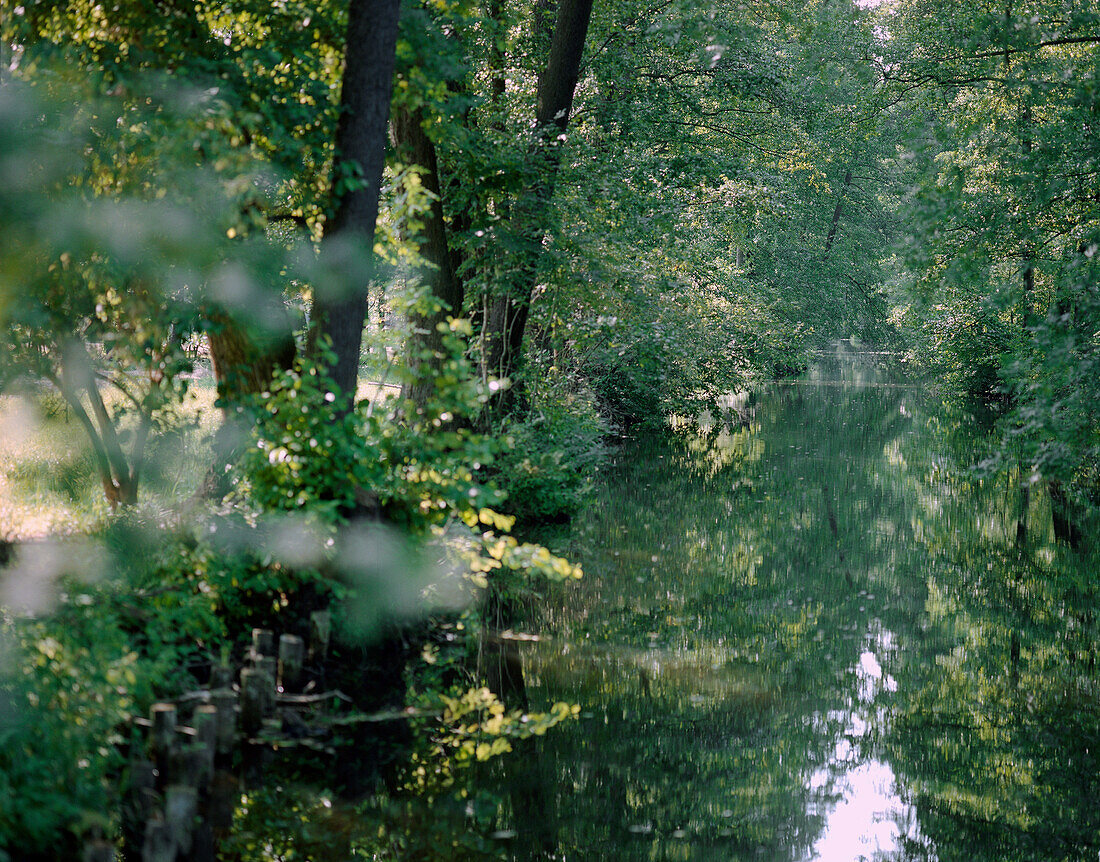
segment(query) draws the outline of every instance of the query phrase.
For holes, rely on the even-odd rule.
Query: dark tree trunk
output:
[[[1025,471],[1021,468],[1021,476],[1019,490],[1018,515],[1017,519],[1015,540],[1017,549],[1022,550],[1026,548],[1028,540],[1028,520],[1030,505],[1030,485],[1024,475]]]
[[[443,358],[442,335],[437,328],[447,317],[461,315],[464,294],[462,282],[456,274],[454,260],[449,250],[435,146],[424,131],[422,111],[397,110],[392,119],[394,140],[401,157],[421,168],[420,178],[423,186],[435,196],[429,212],[425,215],[423,232],[419,238],[419,252],[427,265],[420,271],[420,277],[429,287],[433,297],[442,303],[442,308],[437,312],[416,316],[412,321],[412,333],[408,347],[410,365],[417,379],[405,392],[419,408],[425,404],[434,387],[433,372],[439,369]]]
[[[334,211],[325,236],[352,242],[369,255],[373,245],[385,151],[398,26],[400,0],[351,0],[349,5],[345,64],[341,95],[341,113],[335,141],[334,186]],[[353,403],[357,386],[359,358],[367,305],[369,272],[356,273],[351,286],[341,290],[320,289],[313,304],[314,337],[329,336],[336,359],[330,372],[348,407]],[[347,191],[341,186],[353,177],[358,180]]]
[[[285,321],[285,326],[277,331],[252,329],[222,309],[214,309],[205,314],[209,326],[207,337],[212,367],[217,385],[219,397],[229,404],[239,403],[243,398],[263,392],[270,384],[275,373],[291,369],[297,354],[289,316]],[[234,420],[235,411],[223,408],[222,422],[215,434],[213,444],[213,461],[196,493],[198,497],[211,499],[223,497],[229,490],[230,466],[235,463],[242,449],[247,430]]]
[[[830,228],[827,235],[824,250],[823,257],[828,256],[836,237],[841,214],[844,195],[844,191],[850,186],[852,179],[852,175],[851,170],[847,170],[845,175],[841,192],[837,200],[831,222]]]
[[[1034,267],[1035,259],[1035,251],[1030,240],[1025,239],[1022,244],[1021,252],[1024,260],[1023,281],[1024,297],[1023,295],[1025,325],[1031,325],[1034,321],[1035,271]],[[1029,161],[1033,151],[1032,128],[1032,118],[1030,105],[1026,102],[1021,109],[1020,123],[1021,137],[1021,147],[1024,155]],[[1025,222],[1021,227],[1025,232],[1028,226]]]
[[[269,385],[274,374],[292,367],[296,354],[296,347],[288,318],[285,328],[277,332],[252,332],[228,313],[215,309],[205,316],[210,326],[207,335],[212,367],[221,397],[231,402],[264,391]]]
[[[535,134],[528,151],[530,190],[517,202],[511,224],[518,249],[507,268],[509,275],[492,299],[485,324],[486,348],[485,362],[487,373],[495,376],[513,378],[518,369],[530,304],[535,285],[548,213],[561,156],[560,139],[567,128],[592,9],[592,0],[562,0],[559,6],[546,67],[539,76]],[[515,400],[515,389],[499,398],[491,410],[495,413],[505,412]]]

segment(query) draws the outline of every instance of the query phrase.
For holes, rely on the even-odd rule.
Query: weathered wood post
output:
[[[284,634],[279,639],[278,674],[278,686],[281,691],[289,693],[295,693],[301,690],[305,653],[305,644],[302,638],[294,635]]]
[[[216,754],[218,707],[213,704],[203,704],[196,709],[192,722],[196,732],[194,747],[196,761],[197,789],[197,817],[189,862],[216,862],[216,845],[213,833],[212,821],[218,819],[212,808],[214,801],[212,793]]]
[[[274,633],[270,630],[255,627],[252,631],[252,644],[250,656],[255,663],[261,657],[270,656],[274,655]]]
[[[192,849],[195,823],[198,812],[198,792],[196,788],[182,784],[174,784],[167,788],[165,800],[165,823],[172,843],[176,849],[178,855],[188,859]]]
[[[310,615],[309,659],[311,663],[321,663],[326,658],[331,636],[331,611],[314,611]]]
[[[133,749],[129,767],[129,782],[122,802],[121,821],[124,854],[123,858],[128,862],[140,862],[146,831],[146,824],[154,814],[159,798],[156,788],[157,780],[157,771],[153,761],[145,756],[144,739],[141,747]]]
[[[211,705],[215,708],[214,759],[215,770],[210,786],[205,815],[213,846],[218,847],[231,831],[233,813],[239,798],[239,784],[232,772],[232,761],[237,742],[238,728],[237,711],[238,697],[232,686],[232,667],[214,668],[211,680]]]
[[[172,841],[171,833],[163,817],[158,813],[147,823],[145,832],[141,858],[143,862],[176,862],[176,847]]]
[[[213,776],[217,742],[218,718],[218,707],[213,704],[205,704],[197,707],[192,721],[196,732],[194,744],[197,762],[197,779],[199,788],[204,787],[208,784]]]
[[[233,667],[228,665],[216,665],[211,668],[211,674],[208,688],[212,691],[232,688],[234,673]]]
[[[255,735],[261,727],[265,709],[266,682],[268,675],[264,670],[257,668],[243,668],[240,674],[240,726],[242,733],[248,736]]]
[[[85,844],[82,855],[82,862],[115,862],[115,850],[114,845],[100,837],[92,840]]]
[[[155,703],[151,708],[151,724],[150,743],[152,759],[156,770],[156,787],[160,792],[168,785],[173,766],[173,761],[176,745],[176,734],[178,713],[177,706],[173,703]]]
[[[241,674],[241,700],[240,723],[243,736],[242,749],[245,785],[249,787],[257,787],[261,779],[263,751],[262,745],[253,739],[261,729],[265,718],[273,714],[275,706],[275,683],[273,675],[265,667],[243,668]]]
[[[236,711],[238,698],[235,692],[229,686],[211,691],[211,701],[216,711],[215,748],[215,761],[219,764],[227,764],[231,757],[236,739],[237,723]]]

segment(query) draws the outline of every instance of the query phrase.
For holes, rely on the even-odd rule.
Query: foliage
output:
[[[1072,303],[1072,311],[1064,312],[1056,306],[1031,331],[1031,348],[1012,357],[1004,370],[1004,377],[1015,407],[1007,419],[1004,434],[1004,449],[1016,455],[1043,476],[1057,482],[1064,482],[1093,507],[1100,505],[1100,425],[1096,417],[1096,406],[1100,393],[1097,382],[1100,371],[1100,344],[1095,335],[1100,329],[1100,306],[1094,265],[1089,267],[1094,271]]]
[[[1097,15],[1050,0],[992,10],[952,0],[901,0],[879,6],[785,1],[713,7],[677,0],[652,7],[614,0],[596,9],[571,112],[552,141],[532,134],[554,32],[544,4],[404,3],[394,104],[426,139],[424,165],[393,148],[374,250],[320,242],[334,198],[363,185],[355,167],[332,169],[347,4],[234,0],[214,5],[25,2],[0,22],[0,387],[6,393],[51,383],[93,447],[48,464],[5,467],[4,487],[53,487],[76,499],[96,473],[111,507],[134,505],[145,478],[182,469],[167,454],[182,439],[204,458],[183,408],[197,360],[193,344],[239,329],[249,340],[288,332],[288,304],[309,309],[314,296],[361,288],[370,252],[386,262],[371,289],[385,322],[368,360],[378,391],[350,409],[326,377],[323,345],[242,399],[223,384],[221,408],[246,439],[222,513],[195,523],[152,506],[103,521],[99,535],[120,571],[100,582],[60,581],[65,597],[38,616],[6,617],[5,704],[0,731],[0,796],[34,803],[0,815],[0,839],[72,857],[75,838],[117,800],[120,729],[135,711],[190,684],[188,668],[237,651],[250,624],[298,624],[311,609],[335,604],[344,646],[391,620],[445,607],[416,666],[394,674],[418,713],[401,792],[350,808],[318,788],[278,787],[243,800],[233,847],[243,856],[494,854],[489,833],[501,807],[473,787],[494,760],[578,713],[555,696],[548,711],[519,714],[476,678],[473,655],[503,607],[543,582],[574,582],[581,569],[511,530],[583,512],[613,433],[664,422],[668,414],[708,417],[676,461],[700,481],[735,476],[716,525],[743,514],[750,533],[727,536],[698,518],[681,547],[646,536],[655,585],[669,580],[666,552],[687,572],[717,564],[726,579],[699,598],[729,610],[723,624],[797,689],[806,678],[813,626],[842,655],[831,608],[810,601],[786,614],[776,566],[757,545],[783,549],[802,567],[807,536],[840,551],[844,539],[816,464],[802,461],[800,483],[776,492],[757,423],[728,394],[805,368],[807,352],[831,335],[892,342],[899,320],[940,384],[997,404],[1001,445],[982,464],[989,481],[1015,482],[1026,507],[1047,488],[1051,508],[1100,500],[1097,333]],[[913,690],[910,718],[946,692],[967,713],[969,691],[1009,696],[985,677],[985,628],[966,634],[967,655]],[[605,621],[639,638],[703,638],[667,596]],[[532,297],[521,366],[493,368],[496,303],[518,292]],[[401,818],[437,803],[479,835],[403,835]],[[752,707],[714,720],[780,732],[770,692],[747,686],[733,692]],[[876,396],[837,409],[900,459],[894,433],[904,402],[881,424],[860,413]],[[460,302],[433,295],[427,236],[458,275]],[[802,736],[775,757],[802,776],[815,765]],[[512,374],[513,413],[485,410],[505,385],[491,376]],[[869,565],[890,552],[877,536],[847,552]],[[872,476],[848,470],[833,481],[865,483],[865,498],[884,499]],[[1000,632],[1024,618],[997,605],[987,625]],[[754,621],[738,602],[750,587],[768,622]],[[1075,711],[1049,692],[1039,708],[1054,718]],[[377,841],[352,824],[361,813],[381,829]],[[893,533],[926,528],[880,515]],[[1060,570],[1039,577],[1075,596]],[[980,594],[992,601],[1006,592],[982,580]],[[826,419],[811,437],[841,433]],[[624,725],[643,726],[623,700]],[[627,528],[651,529],[641,509]],[[775,839],[750,822],[744,835]]]
[[[253,436],[239,468],[247,483],[247,499],[266,512],[295,511],[304,507],[327,524],[339,523],[354,511],[376,505],[387,520],[419,534],[462,513],[499,502],[500,494],[476,480],[475,471],[492,460],[499,447],[493,440],[472,432],[466,419],[484,397],[464,353],[464,334],[470,330],[464,321],[450,322],[443,343],[450,359],[435,371],[434,398],[425,406],[406,405],[407,421],[388,411],[395,405],[362,401],[354,412],[344,413],[320,367],[310,359],[299,359],[295,368],[276,377],[269,389],[251,402],[234,406],[236,411],[249,417]]]
[[[0,293],[0,316],[6,336],[0,362],[0,385],[7,389],[38,380],[53,384],[85,431],[109,503],[134,504],[152,436],[176,429],[194,358],[185,345],[186,336],[200,329],[199,306],[203,299],[256,303],[240,294],[271,275],[261,247],[253,257],[238,244],[229,263],[226,215],[236,201],[217,175],[189,169],[178,148],[189,131],[201,135],[206,122],[215,123],[224,107],[208,97],[197,97],[185,108],[175,104],[179,90],[154,88],[130,100],[98,102],[77,88],[71,91],[78,99],[89,98],[76,110],[58,108],[32,89],[9,84],[0,91],[0,113],[4,118],[4,173],[16,179],[4,186],[3,225],[12,242],[5,245]],[[111,162],[113,146],[134,160],[116,171],[94,161]],[[151,180],[149,170],[163,158],[170,167]],[[238,160],[221,165],[227,174],[246,170]],[[85,148],[95,155],[83,163],[75,156]],[[247,172],[229,183],[250,185]]]
[[[600,19],[596,54],[558,199],[557,251],[535,314],[562,354],[592,381],[605,409],[620,423],[659,425],[670,412],[694,412],[752,381],[804,368],[804,353],[826,333],[848,332],[879,340],[889,334],[876,257],[892,224],[876,193],[886,182],[879,156],[884,146],[871,68],[856,55],[870,39],[869,21],[859,12],[815,4],[798,21],[780,7],[756,8],[754,16],[724,9],[714,15],[682,4],[641,15],[628,33]],[[818,75],[827,67],[836,77]]]
[[[63,855],[74,852],[80,832],[97,824],[95,812],[104,810],[104,798],[116,798],[116,779],[120,765],[118,728],[128,715],[133,704],[132,686],[137,682],[136,658],[116,632],[98,625],[95,638],[58,638],[64,629],[48,630],[43,626],[24,626],[17,636],[9,619],[4,632],[8,657],[18,656],[21,675],[6,674],[2,686],[0,788],[9,802],[0,809],[0,837],[7,846],[33,847]]]
[[[504,443],[490,470],[507,494],[508,507],[526,524],[567,520],[581,507],[591,491],[593,476],[603,462],[611,427],[601,414],[597,397],[582,376],[569,374],[545,363],[550,358],[528,356],[527,375],[523,382],[527,411],[504,420],[497,434]]]
[[[227,635],[213,595],[194,559],[173,542],[161,548],[158,560],[134,552],[139,549],[148,555],[149,539],[144,526],[117,522],[101,543],[73,539],[27,546],[8,575],[2,636],[4,662],[0,669],[0,783],[6,800],[19,800],[17,805],[0,806],[0,845],[61,857],[79,852],[79,839],[94,831],[111,836],[122,791],[123,749],[131,716],[144,713],[155,699],[191,686],[190,666],[209,662]]]
[[[1079,370],[1090,365],[1095,348],[1095,255],[1100,217],[1094,190],[1100,157],[1094,133],[1098,72],[1096,11],[1080,7],[1067,17],[1064,4],[1040,2],[1001,9],[910,0],[894,5],[882,23],[892,38],[884,44],[887,87],[907,96],[897,121],[910,132],[899,153],[912,186],[901,201],[901,211],[910,223],[906,260],[912,292],[911,322],[925,333],[921,350],[930,367],[982,399],[1001,401],[1002,452],[986,466],[1022,464],[1024,471],[1074,485],[1077,496],[1095,496],[1094,458],[1097,423],[1083,406],[1095,398],[1095,388]]]

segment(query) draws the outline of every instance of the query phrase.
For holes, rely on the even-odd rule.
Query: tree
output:
[[[530,306],[535,287],[547,216],[555,187],[563,142],[571,111],[592,10],[592,0],[560,0],[546,64],[538,79],[534,132],[528,146],[530,188],[515,204],[511,227],[518,249],[506,266],[510,274],[494,292],[485,326],[487,347],[484,360],[489,371],[500,378],[513,378],[518,369]]]
[[[1070,500],[1096,496],[1100,487],[1094,464],[1100,426],[1084,405],[1097,391],[1079,372],[1095,363],[1095,248],[1100,238],[1100,209],[1095,193],[1100,167],[1097,139],[1097,13],[1082,8],[1067,16],[1062,4],[1037,2],[994,10],[914,1],[900,4],[890,22],[889,84],[898,93],[910,93],[914,118],[932,131],[912,151],[920,170],[919,193],[911,197],[907,212],[915,225],[909,259],[918,298],[917,319],[926,334],[932,360],[942,367],[981,368],[967,383],[974,393],[997,404],[1003,441],[1000,454],[985,466],[1019,470],[1021,514],[1025,520],[1030,486],[1039,477],[1048,480],[1061,538],[1069,538]]]
[[[260,282],[270,278],[263,247],[233,244],[225,233],[238,223],[239,199],[226,194],[221,178],[192,171],[180,157],[178,144],[188,141],[217,147],[221,106],[214,99],[200,100],[201,112],[180,111],[154,87],[143,92],[133,85],[121,109],[127,123],[117,123],[118,102],[85,92],[78,108],[59,107],[37,88],[9,82],[0,94],[7,136],[4,157],[7,172],[20,180],[4,187],[5,277],[0,293],[5,348],[0,356],[0,385],[9,390],[36,378],[53,383],[88,436],[107,501],[113,507],[135,503],[152,435],[175,424],[175,409],[185,393],[192,360],[183,348],[186,337],[200,329],[199,294],[226,299],[240,286],[243,269]],[[225,168],[246,168],[241,162],[226,157]],[[251,298],[253,312],[263,312],[263,301]],[[168,128],[181,135],[161,135]],[[112,196],[99,192],[107,184]]]
[[[315,11],[324,16],[311,27],[311,12],[294,6],[273,13],[269,5],[245,1],[212,9],[167,3],[155,20],[129,4],[104,12],[91,4],[73,3],[58,11],[33,3],[5,22],[5,38],[18,47],[19,75],[56,98],[86,100],[86,116],[95,126],[95,143],[67,181],[51,176],[44,181],[76,186],[80,195],[53,195],[64,207],[120,213],[105,201],[134,202],[158,225],[167,217],[186,221],[188,234],[168,225],[162,242],[126,219],[100,251],[86,234],[79,249],[64,246],[70,238],[42,244],[40,305],[17,303],[21,341],[4,357],[7,373],[36,372],[56,382],[90,436],[110,504],[134,503],[149,433],[165,423],[186,387],[182,342],[190,332],[206,332],[221,395],[228,404],[264,390],[275,372],[291,367],[296,351],[282,292],[294,279],[306,276],[277,226],[298,223],[314,232],[322,219],[320,177],[336,136],[342,154],[332,171],[336,211],[329,230],[337,247],[364,246],[356,273],[313,268],[320,333],[332,339],[342,386],[354,397],[365,284],[379,188],[398,6],[353,3],[349,11],[343,111],[335,135],[328,122],[338,112],[328,99],[335,10],[325,5]],[[95,73],[81,89],[51,66],[63,50],[68,61]],[[129,406],[116,416],[98,388],[105,381],[116,383]],[[119,369],[149,365],[143,392]],[[139,416],[129,455],[124,447],[126,412]],[[359,301],[337,289],[353,281]],[[196,230],[192,220],[205,216],[210,230]],[[51,286],[63,272],[69,284]],[[134,249],[145,242],[144,258]]]
[[[358,246],[369,254],[372,249],[385,153],[400,4],[400,0],[351,0],[348,11],[345,63],[341,93],[341,113],[335,141],[336,157],[333,168],[334,214],[325,234],[329,242]],[[322,290],[314,297],[313,314],[317,336],[329,338],[337,360],[331,370],[333,381],[350,407],[355,398],[363,326],[365,319],[369,273],[362,272],[352,277],[352,286],[334,295]]]

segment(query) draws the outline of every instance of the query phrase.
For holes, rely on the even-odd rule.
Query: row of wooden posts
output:
[[[328,651],[332,619],[326,610],[311,614],[309,643],[294,634],[281,634],[277,646],[272,630],[253,629],[251,645],[238,676],[230,666],[214,666],[207,689],[187,693],[173,701],[153,704],[148,718],[134,718],[128,784],[124,795],[122,816],[123,858],[129,862],[214,862],[219,844],[229,833],[241,791],[258,787],[262,781],[264,758],[287,724],[304,726],[294,712],[338,695],[331,693],[302,693],[309,683],[307,669],[321,665]],[[102,837],[85,845],[84,862],[114,862],[116,847]]]

